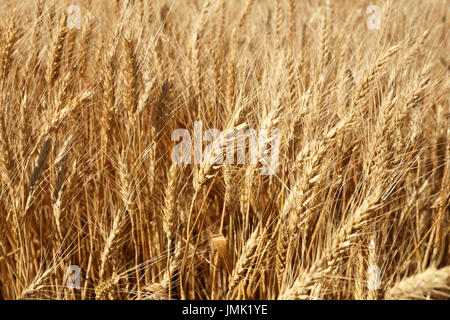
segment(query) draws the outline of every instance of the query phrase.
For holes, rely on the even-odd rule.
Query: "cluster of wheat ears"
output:
[[[449,51],[450,9],[449,1],[379,1],[380,29],[370,30],[367,25],[369,1],[222,0],[24,1],[3,0],[0,9],[0,299],[445,299],[450,297],[450,146]],[[205,156],[199,164],[175,164],[170,156],[175,143],[170,136],[177,127],[192,130],[194,121],[202,121],[205,127],[223,129],[241,127],[279,131],[279,166],[275,175],[260,175],[260,164],[211,163]],[[79,287],[68,286],[68,267],[79,266]],[[68,28],[78,10],[67,11],[69,5],[80,7],[80,28]]]

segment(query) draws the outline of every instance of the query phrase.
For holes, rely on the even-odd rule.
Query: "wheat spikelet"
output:
[[[113,287],[117,285],[120,279],[117,275],[113,275],[111,278],[98,284],[95,288],[95,299],[98,300],[104,300],[106,299],[113,289]]]
[[[105,270],[105,266],[108,260],[112,255],[113,250],[116,250],[115,246],[117,245],[119,240],[118,237],[124,225],[125,221],[125,213],[119,209],[115,214],[111,229],[107,238],[105,242],[104,247],[101,254],[100,263],[100,269],[99,276],[102,280]]]
[[[111,125],[114,109],[115,102],[114,81],[113,58],[114,53],[112,51],[108,51],[108,54],[105,55],[105,66],[102,70],[103,80],[102,84],[103,90],[102,99],[103,105],[103,109],[101,123],[101,129],[102,147],[106,150],[108,147]]]
[[[202,39],[204,32],[206,23],[205,21],[211,6],[211,1],[207,0],[204,4],[201,14],[198,20],[198,24],[194,33],[193,48],[193,57],[194,65],[193,70],[195,87],[198,92],[202,91],[202,87],[201,83],[202,79],[201,58],[201,51]]]
[[[61,123],[69,117],[78,107],[82,105],[91,97],[92,93],[89,91],[85,91],[80,94],[77,98],[72,100],[67,106],[60,110],[55,114],[51,113],[48,117],[50,118],[44,124],[42,128],[41,135],[42,137],[46,137],[52,132],[56,130]]]
[[[4,118],[2,115],[1,119],[0,136],[0,175],[3,186],[8,187],[12,185],[13,180],[11,174],[12,168],[12,164],[9,146],[8,140],[6,135],[7,131],[4,122]]]
[[[289,243],[289,233],[288,226],[286,222],[281,222],[280,228],[278,233],[277,248],[277,275],[278,285],[280,290],[284,283],[285,283],[284,278],[286,270],[286,260]]]
[[[175,196],[177,192],[177,181],[180,171],[179,164],[173,163],[168,171],[167,184],[164,194],[163,222],[163,229],[166,235],[167,239],[167,246],[169,250],[169,254],[172,249],[172,245],[175,243],[175,239],[177,228],[176,201]]]
[[[244,26],[251,11],[254,4],[255,0],[248,0],[246,3],[245,7],[240,17],[238,25],[238,29],[242,29]]]
[[[137,68],[135,56],[135,49],[133,40],[130,38],[123,38],[123,63],[122,76],[123,84],[122,89],[123,99],[128,116],[130,117],[134,115],[136,106],[137,98],[136,88],[137,74]]]
[[[387,50],[385,54],[377,60],[370,72],[358,86],[358,87],[355,91],[355,95],[353,99],[353,106],[356,110],[360,106],[361,106],[368,97],[369,92],[379,73],[381,72],[384,65],[388,62],[390,57],[400,50],[400,46],[396,45]]]
[[[43,143],[42,148],[37,159],[36,165],[34,166],[33,173],[30,180],[29,188],[29,192],[27,202],[27,204],[25,208],[25,214],[29,206],[35,190],[35,187],[41,176],[42,171],[48,157],[50,151],[51,143],[51,139],[49,138]]]
[[[227,212],[228,215],[232,215],[237,212],[238,205],[237,205],[240,193],[238,171],[234,169],[229,165],[223,166],[224,183],[225,183],[224,206],[224,212]],[[221,225],[223,225],[223,221],[221,221]]]
[[[48,84],[51,88],[59,76],[60,75],[61,65],[63,57],[64,48],[64,44],[67,34],[67,27],[66,29],[67,18],[65,15],[61,20],[58,32],[55,36],[52,49],[49,54],[47,71],[46,78]]]
[[[449,289],[450,267],[446,267],[439,269],[431,267],[420,273],[407,278],[398,282],[387,291],[385,295],[387,299],[391,300],[394,299],[424,299],[431,295],[449,297]]]
[[[321,29],[320,38],[320,50],[321,54],[320,59],[320,65],[322,68],[329,63],[331,57],[331,53],[330,48],[331,47],[330,40],[330,21],[329,21],[331,9],[330,10],[331,5],[330,1],[326,1],[326,6],[323,10],[322,17]]]
[[[2,46],[0,50],[0,71],[1,73],[0,88],[3,92],[4,88],[6,78],[12,65],[12,55],[14,48],[15,43],[18,41],[18,32],[15,27],[14,23],[11,23],[6,35],[2,41]],[[1,99],[3,98],[3,94],[0,98]]]
[[[80,54],[79,62],[77,65],[78,71],[81,77],[85,77],[85,73],[87,69],[87,65],[89,50],[90,43],[94,27],[94,19],[90,13],[88,13],[86,26],[83,30],[80,41],[81,42],[81,46],[79,50],[79,56]]]
[[[255,251],[258,244],[258,240],[259,240],[261,236],[261,232],[259,228],[256,228],[252,233],[245,245],[241,254],[238,259],[231,275],[229,284],[228,285],[227,297],[231,297],[232,294],[235,288],[239,285],[248,269],[252,260],[253,260]]]
[[[291,40],[295,45],[296,37],[296,4],[295,0],[289,0],[289,5],[290,15],[289,19],[290,27],[290,36]]]

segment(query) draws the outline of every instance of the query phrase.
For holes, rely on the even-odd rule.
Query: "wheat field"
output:
[[[361,1],[231,0],[144,0],[112,1],[88,0],[1,0],[0,11],[0,299],[448,299],[450,295],[450,46],[450,1],[434,0]],[[243,161],[238,162],[227,152],[225,161],[205,152],[195,162],[175,163],[173,131],[192,132],[200,121],[204,130],[215,127],[222,138],[229,129],[248,128],[277,132],[278,155],[274,174],[261,174],[265,159],[261,145],[268,144],[274,153],[271,137],[257,142],[257,163],[248,161],[255,145],[245,144]],[[199,144],[205,150],[206,138]]]

